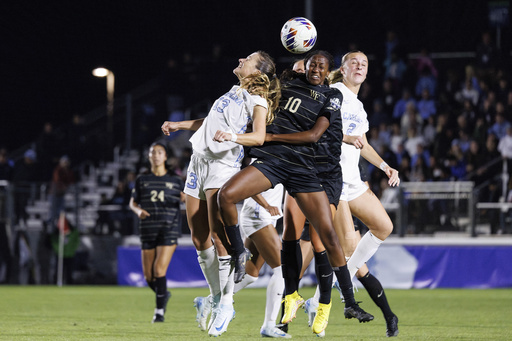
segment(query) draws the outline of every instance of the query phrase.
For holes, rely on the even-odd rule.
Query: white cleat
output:
[[[283,331],[276,327],[263,327],[260,329],[260,333],[262,337],[279,338],[284,338],[288,339],[293,337],[292,336]]]
[[[194,306],[196,309],[196,321],[198,322],[198,326],[202,331],[206,331],[207,329],[207,324],[208,316],[210,315],[211,311],[211,296],[207,296],[209,297],[196,297],[194,300]]]
[[[308,325],[310,328],[313,324],[316,314],[318,307],[318,302],[315,303],[315,299],[311,298],[305,301],[305,313],[308,314]]]
[[[227,305],[221,304],[220,307],[213,310],[212,315],[215,314],[215,320],[211,324],[208,331],[209,336],[217,337],[224,333],[227,329],[230,322],[233,318],[235,312],[232,305]]]

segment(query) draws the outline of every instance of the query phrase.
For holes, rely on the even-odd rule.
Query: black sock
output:
[[[381,310],[385,318],[390,317],[394,315],[390,308],[383,288],[379,280],[375,277],[369,272],[365,276],[358,278],[365,288],[372,299],[375,303]]]
[[[299,240],[289,241],[284,241],[283,239],[282,246],[281,255],[282,271],[284,279],[285,285],[285,295],[289,295],[298,290],[299,281],[300,273],[302,265],[302,256],[300,247]]]
[[[243,240],[242,239],[240,231],[239,225],[234,225],[232,226],[226,226],[225,229],[227,236],[229,239],[231,246],[233,254],[233,255],[237,257],[243,253],[245,249]]]
[[[159,309],[164,309],[166,294],[167,296],[167,281],[165,276],[161,277],[157,277],[155,280],[156,294],[156,308]]]
[[[148,286],[152,291],[156,293],[156,288],[155,284],[156,285],[154,280],[152,281],[147,281]]]
[[[353,291],[353,287],[349,272],[346,264],[345,266],[333,268],[335,274],[340,286],[345,302],[345,307],[350,307],[356,304]]]
[[[317,279],[320,294],[319,298],[319,302],[325,304],[329,304],[331,300],[332,284],[333,274],[333,270],[330,264],[327,255],[325,251],[319,253],[315,252],[314,254],[315,264],[315,272]]]

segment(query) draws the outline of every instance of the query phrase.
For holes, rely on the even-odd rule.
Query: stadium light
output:
[[[112,148],[113,121],[114,103],[114,95],[115,79],[114,74],[111,70],[101,67],[99,68],[95,68],[91,73],[96,77],[106,77],[107,97],[107,112],[106,110],[107,118],[107,138],[109,150]]]

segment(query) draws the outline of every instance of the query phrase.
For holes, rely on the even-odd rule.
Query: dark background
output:
[[[111,69],[116,76],[116,96],[126,93],[143,83],[160,75],[165,71],[170,59],[180,61],[186,52],[205,63],[197,77],[205,80],[207,91],[203,94],[197,89],[190,89],[191,97],[217,96],[237,80],[230,73],[237,64],[236,59],[259,49],[265,50],[280,62],[287,63],[294,57],[281,46],[279,35],[282,26],[290,17],[306,15],[304,1],[285,0],[235,1],[186,1],[162,0],[148,1],[122,0],[106,1],[22,1],[2,1],[0,8],[0,77],[2,86],[0,93],[0,145],[12,150],[32,141],[40,132],[45,121],[53,122],[55,126],[70,122],[73,114],[84,114],[106,103],[105,80],[91,76],[91,70],[100,65]],[[387,30],[395,30],[405,51],[415,54],[424,46],[432,52],[473,52],[481,38],[481,33],[489,29],[495,38],[496,30],[488,24],[488,0],[475,0],[388,1],[382,0],[323,0],[314,2],[312,19],[318,31],[318,40],[316,48],[329,50],[334,53],[346,51],[350,43],[354,43],[369,55],[378,56],[384,52],[384,43]],[[501,30],[501,47],[510,56],[510,24]],[[220,46],[223,63],[215,64],[220,70],[208,69],[215,45]]]

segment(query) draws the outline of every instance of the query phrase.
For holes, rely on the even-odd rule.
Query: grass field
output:
[[[41,286],[0,286],[0,340],[185,340],[189,341],[210,339],[206,333],[199,330],[195,321],[195,310],[192,303],[194,297],[207,295],[207,289],[172,289],[172,297],[168,306],[165,323],[151,325],[154,303],[152,292],[147,288],[107,286],[69,286],[65,287]],[[400,319],[399,326],[400,333],[397,339],[406,340],[512,340],[512,289],[482,290],[437,289],[433,290],[387,290],[386,293],[393,309]],[[365,324],[343,318],[343,306],[338,299],[334,301],[325,339],[348,340],[386,340],[384,319],[365,291],[356,292],[356,298],[363,301],[361,307],[375,315],[375,320]],[[221,336],[221,340],[260,340],[259,330],[264,316],[265,289],[245,289],[235,296],[236,317],[230,324],[227,332]],[[306,340],[317,339],[307,327],[307,315],[301,310],[290,326],[290,332],[295,340]],[[314,288],[303,288],[299,291],[306,298],[312,296]],[[338,298],[335,289],[332,298]]]

